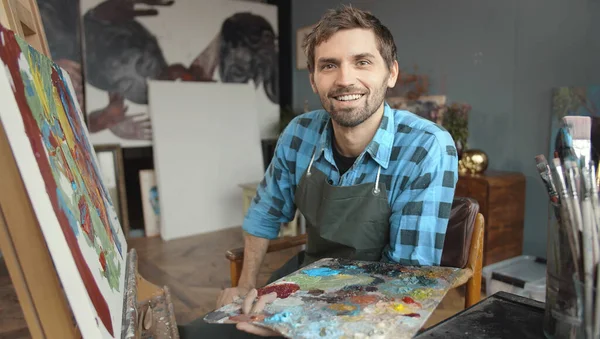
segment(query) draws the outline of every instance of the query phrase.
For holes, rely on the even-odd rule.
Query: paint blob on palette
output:
[[[382,338],[411,338],[422,326],[441,301],[458,276],[460,269],[447,267],[422,267],[406,266],[390,263],[351,261],[342,259],[322,259],[268,285],[258,290],[258,296],[277,292],[277,299],[266,306],[262,313],[254,315],[241,314],[241,300],[225,306],[207,315],[204,320],[210,323],[226,323],[249,322],[279,331],[284,336],[294,338],[308,338],[321,337],[334,338],[359,337]]]

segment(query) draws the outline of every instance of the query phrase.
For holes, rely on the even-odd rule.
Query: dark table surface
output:
[[[544,338],[543,328],[544,308],[544,303],[505,292],[498,292],[487,298],[428,329],[417,335],[418,339],[433,338],[503,338],[515,339]]]

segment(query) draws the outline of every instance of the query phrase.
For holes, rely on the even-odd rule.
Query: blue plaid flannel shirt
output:
[[[381,124],[373,139],[362,154],[358,157],[354,166],[341,177],[335,164],[331,147],[331,134],[329,114],[323,110],[312,111],[295,117],[284,130],[277,143],[274,155],[243,222],[243,228],[247,233],[259,237],[272,239],[277,237],[281,223],[292,221],[296,210],[294,199],[296,188],[310,161],[313,153],[317,149],[313,165],[325,174],[334,185],[344,186],[375,182],[378,166],[381,166],[380,182],[384,182],[392,212],[390,219],[390,242],[384,250],[382,260],[409,265],[439,265],[456,184],[458,177],[458,160],[454,141],[448,132],[437,124],[406,111],[393,109],[386,103]]]

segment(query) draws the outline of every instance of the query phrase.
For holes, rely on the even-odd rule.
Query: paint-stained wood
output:
[[[459,273],[457,280],[451,288],[457,288],[466,285],[466,289],[465,308],[472,306],[480,300],[481,294],[482,263],[484,244],[484,231],[485,219],[481,213],[477,213],[474,223],[473,233],[469,247],[469,254],[466,267]],[[267,254],[274,253],[285,250],[290,250],[299,251],[299,246],[304,245],[307,240],[307,234],[302,235],[271,240],[267,249]],[[244,251],[244,247],[239,247],[226,251],[225,256],[230,262],[231,287],[236,287],[240,278],[243,265]]]
[[[50,56],[49,48],[40,16],[36,0],[0,0],[0,24],[10,29],[23,38],[33,47],[40,52],[46,55]]]
[[[525,177],[522,173],[493,171],[488,171],[483,174],[475,175],[461,175],[458,181],[455,195],[473,198],[480,204],[480,211],[485,219],[483,262],[484,266],[522,254],[523,235],[525,212]]]

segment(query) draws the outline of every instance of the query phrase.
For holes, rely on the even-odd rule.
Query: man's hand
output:
[[[252,315],[257,314],[262,312],[267,304],[273,302],[277,298],[277,294],[274,292],[262,296],[255,302],[258,293],[256,289],[252,289],[246,296],[242,306],[242,314]],[[245,322],[240,322],[235,326],[238,330],[260,336],[270,337],[281,336],[279,332]]]
[[[151,122],[149,118],[146,113],[137,113],[125,116],[120,122],[110,127],[111,132],[121,138],[132,140],[152,140],[152,129]]]
[[[251,289],[243,286],[237,286],[239,287],[227,288],[222,291],[217,299],[216,308],[218,309],[225,305],[229,304],[235,300],[242,297],[246,296]]]

